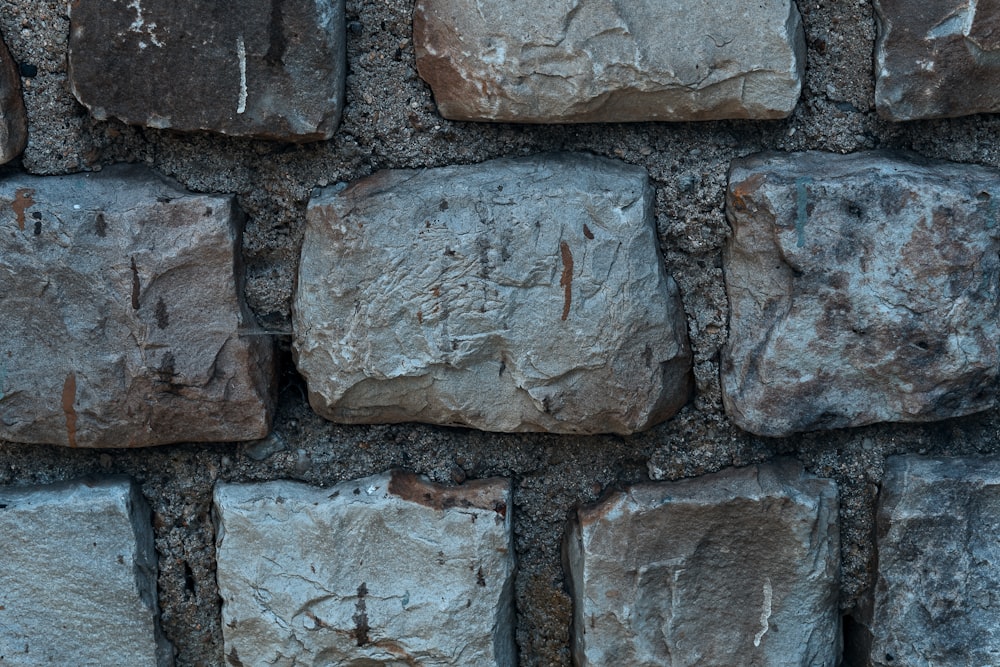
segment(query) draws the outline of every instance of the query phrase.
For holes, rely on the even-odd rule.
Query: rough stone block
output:
[[[888,458],[877,513],[878,569],[873,608],[871,664],[876,667],[895,667],[899,665],[994,665],[1000,663],[1000,626],[997,622],[997,609],[1000,604],[1000,466],[996,459],[962,458],[936,459],[911,455]]]
[[[125,479],[110,478],[32,487],[0,487],[0,664],[11,667],[44,665],[165,666],[173,665],[173,649],[159,631],[157,601],[157,569],[150,511],[137,487]]]
[[[649,427],[677,412],[689,394],[691,358],[677,285],[663,271],[653,217],[653,190],[643,169],[584,155],[552,155],[416,171],[382,171],[343,190],[329,188],[310,202],[294,312],[295,346],[298,368],[307,379],[312,408],[330,420],[349,423],[419,421],[500,431],[607,432],[628,433]]]
[[[876,107],[882,116],[897,121],[958,116],[1000,111],[1000,11],[1000,6],[991,1],[937,0],[931,3],[920,0],[874,0],[879,32],[876,48]]]
[[[509,505],[509,483],[499,479],[475,481],[456,487],[444,487],[407,473],[393,472],[322,488],[284,481],[242,485],[218,484],[215,492],[218,580],[223,602],[223,629],[226,657],[231,664],[288,666],[304,664],[345,665],[515,666],[512,583],[514,566]]]
[[[414,43],[419,75],[430,84],[441,115],[450,119],[547,123],[711,120],[729,118],[780,118],[791,114],[799,97],[805,62],[804,36],[796,4],[790,0],[726,3],[697,0],[582,0],[524,3],[511,12],[509,3],[498,0],[417,0],[414,12]]]
[[[336,130],[343,106],[346,63],[344,0],[241,0],[237,11],[229,0],[207,0],[194,5],[167,0],[76,0],[70,3],[69,78],[74,95],[100,121],[112,116],[130,124],[184,131],[207,130],[224,134],[297,142],[329,139]]]
[[[5,44],[0,39],[0,165],[8,162],[18,156],[24,149],[27,143],[27,119],[25,107],[21,92],[19,69]]]
[[[675,482],[638,485],[614,494],[596,506],[579,510],[566,538],[566,554],[574,599],[573,654],[576,665],[631,665],[637,667],[684,665],[730,667],[737,664],[824,667],[838,666],[841,642],[838,603],[839,540],[837,489],[833,481],[804,474],[798,462],[780,461]]]
[[[18,442],[91,447],[143,446],[186,441],[250,440],[267,435],[273,410],[271,393],[272,349],[268,338],[251,335],[254,320],[241,301],[242,269],[238,261],[242,217],[232,196],[193,194],[143,168],[123,165],[94,174],[51,177],[9,176],[0,183],[0,438]]]
[[[734,162],[730,174],[726,213],[734,232],[724,252],[724,268],[731,309],[730,336],[722,356],[723,399],[731,421],[759,435],[778,436],[809,430],[857,426],[877,422],[923,422],[968,414],[995,406],[998,365],[1000,269],[997,220],[1000,197],[1000,171],[879,152],[843,156],[818,153],[757,156]]]

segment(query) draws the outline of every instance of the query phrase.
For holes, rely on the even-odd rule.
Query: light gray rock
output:
[[[1000,664],[1000,626],[997,622],[1000,594],[1000,469],[996,459],[974,458],[936,459],[911,455],[888,458],[877,513],[878,574],[875,589],[870,664],[876,667]]]
[[[443,487],[411,474],[396,471],[323,488],[282,481],[246,485],[218,484],[215,491],[218,579],[221,594],[225,653],[230,664],[287,666],[304,664],[357,665],[515,666],[516,660],[513,638],[513,558],[509,482],[497,479],[475,481],[456,487]]]
[[[243,218],[232,196],[193,194],[143,168],[120,165],[95,174],[45,177],[13,175],[0,181],[0,397],[0,438],[13,441],[88,447],[132,447],[187,441],[223,441],[259,439],[268,433],[272,415],[272,347],[269,338],[254,335],[254,320],[242,302],[242,269],[238,259]]]
[[[570,526],[565,549],[574,600],[573,651],[576,666],[629,665],[633,667],[767,665],[822,667],[838,666],[841,645],[838,600],[839,543],[837,490],[834,482],[804,474],[798,462],[777,461],[675,482],[638,485],[614,494],[596,506],[580,509]]]
[[[149,509],[137,487],[126,479],[111,478],[31,487],[0,487],[0,663],[12,667],[46,665],[159,666],[173,665],[173,649],[159,631],[157,601],[157,565]]]
[[[22,96],[19,69],[4,42],[0,39],[0,165],[8,162],[21,154],[27,143],[27,120],[26,111]]]
[[[995,2],[956,0],[925,2],[921,0],[874,0],[879,32],[876,48],[876,107],[883,117],[898,121],[959,116],[1000,111],[1000,13]]]
[[[759,435],[782,436],[809,430],[857,426],[878,422],[922,422],[968,414],[995,406],[998,371],[998,299],[1000,276],[997,218],[1000,207],[1000,171],[880,152],[844,156],[818,153],[755,156],[732,164],[727,201],[727,216],[734,232],[724,252],[724,269],[731,308],[730,335],[721,360],[723,399],[729,418],[740,427]]]
[[[662,2],[655,0],[567,0],[519,4],[515,12],[502,0],[417,0],[414,12],[414,43],[418,73],[431,86],[440,114],[450,119],[547,123],[711,120],[729,118],[780,118],[791,114],[799,97],[805,62],[805,48],[801,20],[792,0],[728,3],[697,0]]]
[[[324,418],[347,423],[419,421],[500,431],[547,431],[568,433],[629,432],[645,429],[675,413],[688,397],[691,361],[677,285],[663,272],[653,217],[653,190],[643,169],[604,159],[580,155],[551,155],[425,170],[382,171],[345,189],[327,189],[310,202],[294,310],[295,352],[299,369],[308,381],[310,404]]]
[[[75,0],[70,4],[69,75],[73,95],[99,120],[115,117],[127,123],[183,131],[207,130],[224,134],[297,142],[329,139],[336,130],[343,106],[346,63],[344,0],[241,0],[237,9],[229,0],[203,0],[195,5],[167,0]]]

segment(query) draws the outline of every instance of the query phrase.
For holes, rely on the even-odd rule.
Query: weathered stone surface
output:
[[[659,2],[654,0],[577,0],[524,3],[511,12],[509,3],[497,0],[417,0],[414,12],[414,43],[419,75],[431,85],[441,115],[451,119],[550,123],[708,120],[728,118],[780,118],[791,114],[799,96],[806,58],[801,21],[794,2],[788,0],[730,3],[694,1]]]
[[[677,412],[688,396],[691,363],[684,316],[675,283],[663,272],[653,220],[653,191],[643,170],[605,159],[579,155],[554,155],[418,171],[382,171],[343,190],[328,189],[310,202],[294,310],[295,350],[299,369],[308,381],[312,408],[330,420],[349,423],[420,421],[501,431],[606,432],[628,433],[649,427]]]
[[[996,622],[1000,598],[1000,469],[996,459],[961,458],[935,459],[911,455],[888,458],[877,514],[878,576],[875,589],[870,664],[879,667],[947,665],[1000,665],[1000,625]]]
[[[242,218],[232,196],[193,194],[143,168],[120,165],[95,174],[54,177],[11,176],[0,181],[0,385],[0,438],[19,442],[91,447],[143,446],[185,441],[247,440],[266,436],[273,412],[271,393],[272,355],[269,338],[252,335],[253,318],[241,301],[242,268],[237,261]]]
[[[27,143],[27,116],[22,96],[18,66],[3,41],[0,39],[0,164],[8,162],[19,155],[24,149]]]
[[[173,649],[159,631],[157,603],[157,568],[150,512],[138,488],[125,479],[112,478],[32,487],[0,487],[0,664],[30,667],[42,665],[172,666]]]
[[[765,665],[815,667],[839,665],[840,641],[837,593],[839,561],[838,505],[836,485],[832,481],[804,474],[798,462],[781,461],[674,482],[637,485],[592,507],[579,510],[567,536],[566,553],[574,599],[573,654],[577,665],[631,665],[635,667]]]
[[[927,118],[952,117],[1000,110],[1000,5],[994,0],[972,1],[874,0],[879,29],[876,51],[876,106],[882,116],[897,121]]]
[[[118,118],[127,123],[185,131],[207,130],[232,135],[300,142],[329,139],[337,128],[343,106],[346,59],[343,0],[241,0],[237,12],[228,0],[207,0],[194,5],[167,0],[76,0],[70,3],[69,75],[73,93],[97,119]]]
[[[223,601],[223,628],[226,656],[231,664],[286,666],[304,664],[345,665],[515,665],[512,584],[514,567],[509,506],[509,483],[499,479],[475,481],[456,487],[444,487],[407,473],[391,472],[320,489],[289,481],[242,485],[218,484],[215,493],[217,532],[218,580]]]
[[[998,369],[998,282],[1000,278],[997,219],[1000,196],[1000,171],[877,152],[845,156],[815,153],[755,156],[732,164],[726,210],[733,232],[723,258],[731,309],[730,336],[722,356],[723,398],[729,417],[742,428],[761,435],[778,436],[817,429],[857,426],[882,421],[929,421],[967,414],[995,406]]]

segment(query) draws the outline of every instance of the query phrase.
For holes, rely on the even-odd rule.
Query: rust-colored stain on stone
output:
[[[571,291],[573,267],[573,259],[572,254],[568,245],[565,241],[560,241],[560,249],[563,267],[562,275],[560,281],[560,286],[564,287],[564,305],[561,318],[564,322],[568,317],[571,304]]]
[[[16,190],[14,199],[11,205],[17,220],[19,229],[23,231],[25,228],[25,214],[26,210],[35,204],[33,197],[35,190],[30,188],[22,188]]]
[[[463,508],[471,507],[496,512],[502,519],[506,517],[507,507],[505,491],[507,487],[505,481],[498,479],[473,480],[459,486],[451,487],[428,481],[415,474],[394,470],[391,475],[388,491],[399,498],[438,510],[443,510],[456,507]]]
[[[62,394],[62,408],[66,417],[66,424],[68,441],[69,447],[77,447],[76,439],[77,417],[75,408],[76,386],[76,380],[75,373],[70,372],[65,379]]]

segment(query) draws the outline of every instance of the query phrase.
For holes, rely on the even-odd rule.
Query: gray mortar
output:
[[[933,157],[1000,167],[1000,115],[893,125],[877,118],[873,106],[872,54],[876,29],[869,1],[831,0],[800,2],[809,48],[804,94],[793,116],[786,121],[564,126],[486,125],[445,121],[436,114],[430,91],[416,76],[410,30],[411,3],[400,0],[347,0],[349,72],[343,125],[331,141],[302,147],[210,136],[188,136],[91,120],[70,95],[64,72],[68,26],[65,3],[42,0],[0,0],[0,29],[16,60],[39,67],[37,76],[24,81],[30,136],[22,167],[35,174],[81,171],[120,161],[144,162],[199,191],[235,192],[251,217],[245,237],[248,300],[259,320],[262,335],[273,335],[286,354],[275,433],[267,442],[251,445],[174,446],[143,450],[81,451],[0,443],[0,484],[44,483],[91,473],[126,473],[138,480],[153,510],[159,563],[159,593],[165,632],[178,650],[177,665],[223,665],[210,510],[212,484],[217,480],[240,481],[292,478],[323,486],[400,466],[444,482],[502,474],[514,479],[514,523],[520,571],[517,578],[518,640],[521,665],[568,665],[571,607],[560,560],[560,539],[574,504],[592,502],[608,489],[647,479],[677,479],[791,453],[812,472],[835,479],[840,486],[843,553],[842,608],[849,614],[870,587],[874,499],[888,454],[910,452],[943,455],[986,453],[1000,451],[1000,411],[927,425],[874,427],[773,440],[754,437],[731,427],[721,409],[717,353],[727,334],[728,309],[721,273],[721,248],[729,230],[722,212],[727,165],[732,158],[759,151],[815,149],[846,152],[875,147],[911,149]],[[287,353],[291,301],[305,203],[314,187],[365,176],[381,168],[437,166],[552,150],[585,150],[646,167],[657,189],[657,219],[667,268],[681,286],[695,358],[697,396],[677,417],[648,433],[629,438],[502,435],[415,425],[339,427],[311,413]]]

